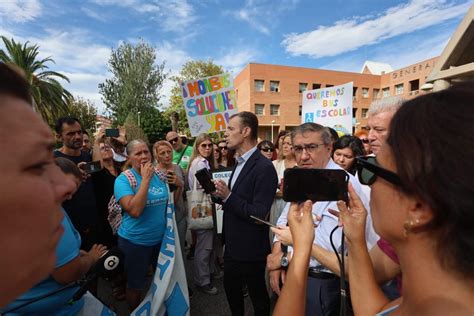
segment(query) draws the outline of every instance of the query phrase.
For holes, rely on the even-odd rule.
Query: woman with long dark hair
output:
[[[348,135],[344,135],[337,140],[333,145],[333,150],[332,157],[335,163],[337,164],[345,170],[355,176],[356,170],[355,165],[356,157],[364,156],[364,150],[363,145],[359,138],[352,136]]]

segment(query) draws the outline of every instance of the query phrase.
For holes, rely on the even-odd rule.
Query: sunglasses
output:
[[[368,143],[370,142],[368,138],[362,138],[364,139],[359,139],[363,142],[362,143],[366,144],[370,144]]]
[[[173,144],[178,142],[179,138],[177,137],[174,138],[169,140],[169,143]]]
[[[356,165],[358,177],[360,182],[365,185],[371,185],[374,183],[378,176],[391,183],[397,186],[402,187],[402,183],[398,175],[393,172],[383,168],[378,165],[376,158],[372,156],[366,157],[360,157],[356,158]]]
[[[222,146],[224,147],[220,146],[219,145],[219,150],[226,150],[229,148],[226,146]]]
[[[272,152],[275,151],[271,148],[262,148],[259,150],[266,152]]]
[[[209,144],[202,144],[199,146],[206,148],[210,148],[214,145],[211,143]]]

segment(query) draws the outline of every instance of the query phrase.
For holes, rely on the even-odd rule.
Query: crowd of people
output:
[[[213,281],[223,277],[225,294],[232,315],[244,315],[244,296],[249,295],[255,315],[338,315],[346,315],[472,315],[474,311],[474,288],[473,189],[470,183],[473,169],[474,84],[468,82],[455,84],[446,90],[431,93],[406,101],[393,97],[375,101],[368,110],[368,127],[353,135],[341,135],[316,123],[304,123],[289,131],[281,131],[274,141],[258,139],[258,118],[253,113],[242,111],[230,117],[223,139],[203,133],[192,141],[173,131],[151,146],[141,139],[127,139],[126,130],[120,127],[119,137],[107,137],[101,128],[95,135],[86,133],[76,117],[59,118],[55,126],[56,138],[62,145],[57,149],[50,129],[31,108],[31,98],[26,81],[16,69],[0,63],[0,129],[3,135],[2,147],[8,154],[2,156],[0,249],[3,255],[0,265],[0,313],[50,315],[77,314],[85,303],[80,299],[71,305],[71,297],[78,289],[77,283],[110,248],[118,247],[124,256],[124,272],[112,280],[114,297],[127,301],[130,312],[140,305],[150,285],[150,275],[157,269],[158,259],[168,229],[167,210],[171,204],[182,261],[192,260],[193,280],[188,280],[187,297],[193,289],[212,296],[219,292]],[[288,202],[283,200],[284,171],[291,168],[345,170],[348,180],[348,201]],[[223,208],[222,234],[216,235],[215,222],[190,229],[189,191],[204,190],[195,174],[202,169],[231,171],[229,181],[213,180],[214,190],[205,196]],[[120,220],[111,221],[111,204],[114,200],[122,209]],[[99,162],[100,169],[92,172],[86,167],[95,162]],[[271,228],[252,217],[271,222]],[[96,283],[89,290],[97,295]]]

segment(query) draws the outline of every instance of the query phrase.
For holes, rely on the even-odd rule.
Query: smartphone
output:
[[[105,136],[108,137],[119,137],[119,129],[105,129]]]
[[[348,188],[349,176],[344,170],[332,169],[313,169],[291,168],[284,171],[283,192],[283,199],[288,202],[303,202],[307,200],[310,200],[314,202],[321,201],[337,201],[339,200],[348,201]]]
[[[216,187],[212,181],[211,175],[208,169],[204,168],[199,170],[195,173],[195,176],[198,181],[206,193],[209,194],[216,191]]]
[[[91,174],[99,171],[102,169],[100,161],[91,161],[93,162],[89,162],[81,166],[84,171],[89,174]]]
[[[250,215],[250,219],[251,218],[257,221],[267,225],[271,227],[278,228],[276,225],[269,222],[256,217],[252,215]]]
[[[169,187],[171,192],[173,192],[177,189],[176,185],[169,183],[171,177],[172,178],[174,176],[174,172],[171,170],[167,170],[167,174],[166,174]]]

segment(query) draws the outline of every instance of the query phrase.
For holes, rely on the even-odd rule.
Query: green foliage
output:
[[[150,108],[144,112],[140,113],[140,126],[143,130],[147,136],[151,144],[153,144],[157,141],[165,139],[167,132],[171,130],[171,123],[169,119],[164,116],[163,112],[159,111],[160,110],[154,108]]]
[[[93,104],[88,100],[80,98],[74,98],[68,105],[69,109],[67,115],[69,115],[77,118],[81,123],[82,128],[88,131],[91,136],[96,130],[96,119],[97,111]]]
[[[141,39],[136,45],[124,42],[115,51],[114,49],[108,62],[108,68],[112,75],[112,78],[108,79],[103,83],[99,84],[99,88],[103,101],[115,124],[122,125],[130,113],[137,118],[138,112],[145,112],[152,108],[159,108],[160,92],[166,75],[164,72],[164,62],[160,64],[156,65],[156,50]]]
[[[138,126],[138,117],[132,113],[130,113],[127,117],[123,125],[126,131],[127,139],[129,141],[133,140],[138,139],[144,140],[149,145],[149,141],[147,136],[143,130],[139,127]]]
[[[35,45],[29,45],[29,41],[23,44],[16,42],[12,39],[10,40],[3,36],[0,36],[5,46],[6,50],[0,49],[0,61],[8,64],[12,64],[22,69],[28,82],[29,82],[35,109],[43,118],[46,122],[51,123],[68,111],[68,104],[73,98],[70,92],[63,88],[57,79],[62,79],[69,82],[67,77],[57,72],[48,70],[47,62],[55,63],[51,56],[43,59],[37,59],[39,52],[39,46]]]
[[[193,61],[189,61],[184,64],[178,76],[170,77],[175,82],[171,92],[170,101],[170,106],[165,111],[165,117],[171,117],[172,113],[174,112],[178,113],[179,119],[177,129],[180,134],[190,135],[189,125],[188,124],[181,94],[180,83],[186,81],[220,74],[225,72],[222,66],[214,64],[211,60],[208,61],[197,60]]]

